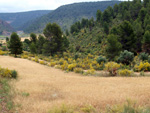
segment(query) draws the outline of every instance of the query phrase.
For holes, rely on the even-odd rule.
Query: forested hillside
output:
[[[6,35],[10,32],[14,31],[14,30],[7,22],[0,20],[0,35]]]
[[[117,4],[112,8],[113,7],[108,7],[102,14],[102,12],[98,10],[96,14],[96,16],[97,20],[95,21],[92,19],[88,20],[86,19],[82,19],[82,21],[77,22],[71,26],[69,39],[75,51],[91,53],[101,55],[99,54],[107,56],[107,58],[112,60],[119,56],[120,52],[126,50],[134,53],[135,54],[142,52],[150,53],[150,49],[149,51],[150,45],[150,4],[149,0],[144,0],[144,2],[141,2],[141,0],[134,0],[131,2],[132,1],[127,2],[123,2],[118,5]],[[69,35],[68,32],[65,34]]]
[[[12,13],[0,13],[0,18],[5,21],[11,24],[14,29],[19,30],[23,30],[27,25],[25,24],[29,21],[32,21],[37,18],[42,16],[51,12],[50,10],[40,10],[42,11],[38,10],[40,11],[32,11],[26,12]]]
[[[94,17],[95,19],[96,15],[95,14],[98,9],[102,11],[102,12],[109,6],[114,6],[116,4],[120,3],[120,1],[104,1],[102,2],[92,2],[78,3],[66,5],[60,7],[52,12],[48,14],[43,16],[35,21],[26,29],[25,28],[25,32],[29,33],[34,32],[42,32],[43,28],[45,27],[47,23],[51,22],[52,23],[54,22],[60,25],[63,30],[70,28],[70,25],[77,21],[81,20],[83,18],[88,18]]]

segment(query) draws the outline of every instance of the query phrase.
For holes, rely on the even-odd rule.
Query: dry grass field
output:
[[[6,56],[0,56],[0,64],[2,67],[6,67],[10,69],[14,69],[18,71],[19,75],[18,80],[11,80],[11,84],[14,88],[16,93],[14,98],[14,102],[21,105],[20,110],[19,108],[19,113],[45,113],[52,107],[58,105],[58,106],[64,103],[77,106],[81,106],[86,104],[91,105],[97,108],[104,108],[108,105],[112,105],[121,103],[125,102],[129,98],[135,100],[141,105],[150,104],[150,77],[101,77],[83,76],[73,73],[66,73],[60,70],[42,65],[28,60],[17,58],[10,57]]]

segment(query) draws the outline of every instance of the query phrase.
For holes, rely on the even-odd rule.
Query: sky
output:
[[[57,8],[62,5],[73,3],[80,2],[98,1],[102,1],[100,0],[0,0],[0,12],[21,12],[25,11],[38,10],[53,10]]]

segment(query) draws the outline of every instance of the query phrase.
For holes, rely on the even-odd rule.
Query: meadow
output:
[[[16,110],[21,113],[45,113],[52,109],[56,106],[58,107],[64,104],[71,106],[77,106],[77,108],[83,108],[88,109],[84,111],[81,112],[85,113],[89,113],[87,111],[92,108],[84,106],[93,106],[96,110],[100,112],[105,111],[106,107],[125,103],[127,99],[130,99],[137,102],[137,105],[144,106],[148,106],[150,102],[149,97],[150,99],[150,92],[149,94],[150,86],[149,77],[103,77],[85,76],[72,72],[67,73],[58,69],[44,65],[25,59],[9,57],[10,56],[0,56],[1,67],[12,69],[10,70],[17,70],[18,74],[18,78],[16,81],[15,79],[11,80],[10,84],[14,89],[15,92],[13,101],[18,107]]]

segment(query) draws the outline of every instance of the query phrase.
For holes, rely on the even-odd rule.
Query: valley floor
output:
[[[19,105],[20,105],[19,109],[19,113],[47,113],[50,108],[54,106],[58,106],[64,103],[67,104],[80,106],[85,105],[92,105],[97,108],[104,108],[108,105],[112,105],[122,103],[129,99],[136,100],[139,104],[144,105],[150,103],[150,77],[101,77],[83,76],[70,72],[71,73],[66,73],[58,69],[53,68],[46,66],[24,59],[16,58],[5,56],[0,56],[0,63],[1,67],[12,69],[18,71],[19,76],[17,80],[11,80],[11,84],[14,88],[16,93],[15,94],[14,102]]]

